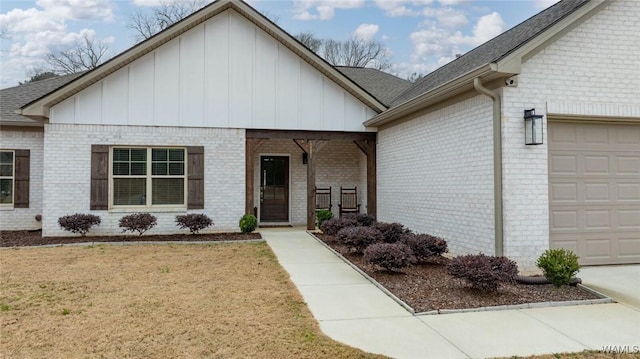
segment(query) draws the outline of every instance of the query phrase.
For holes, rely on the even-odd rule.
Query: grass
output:
[[[294,286],[265,243],[247,244],[106,246],[41,248],[26,248],[0,251],[0,357],[63,358],[83,357],[224,358],[232,357],[273,358],[366,358],[374,356],[331,340],[323,334]]]

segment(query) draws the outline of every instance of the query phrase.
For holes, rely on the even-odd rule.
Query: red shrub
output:
[[[363,259],[366,263],[388,271],[398,271],[410,265],[413,258],[413,254],[410,248],[406,244],[399,242],[394,243],[378,243],[370,245],[364,251],[364,255]]]
[[[517,264],[511,260],[505,257],[489,256],[482,254],[476,255],[468,255],[456,257],[450,261],[448,268],[449,274],[457,278],[463,279],[467,282],[474,288],[487,291],[497,291],[498,287],[501,282],[512,282],[518,273]]]
[[[347,227],[340,230],[337,235],[339,241],[348,247],[350,252],[355,253],[362,254],[366,247],[372,244],[382,242],[383,238],[381,233],[377,229],[370,227]]]
[[[440,238],[425,234],[415,234],[411,233],[402,235],[401,242],[407,245],[413,252],[417,262],[420,263],[428,262],[431,257],[441,255],[444,253],[448,252],[448,246],[446,241]]]

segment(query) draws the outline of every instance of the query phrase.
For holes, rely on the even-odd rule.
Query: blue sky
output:
[[[249,3],[291,34],[310,32],[321,38],[344,40],[352,36],[380,41],[389,49],[392,67],[386,71],[405,78],[412,73],[427,73],[455,58],[455,54],[465,52],[509,29],[552,4],[557,0],[499,0],[489,1],[467,0],[250,0]],[[108,43],[110,55],[114,55],[135,44],[132,30],[126,29],[130,14],[136,10],[147,11],[162,1],[194,1],[190,0],[3,0],[0,4],[0,29],[3,33],[0,52],[0,88],[11,87],[26,79],[37,69],[46,69],[45,55],[51,51],[59,51],[70,47],[85,36]]]

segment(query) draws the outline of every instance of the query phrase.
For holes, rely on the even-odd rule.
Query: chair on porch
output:
[[[332,196],[331,187],[325,187],[327,188],[319,187],[315,187],[315,211],[323,210],[323,209],[327,210],[331,210],[332,206]]]
[[[359,214],[360,210],[360,205],[358,202],[357,191],[357,187],[349,188],[340,187],[340,195],[339,214],[341,218],[345,214]]]

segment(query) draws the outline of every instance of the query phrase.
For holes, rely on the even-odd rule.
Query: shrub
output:
[[[536,263],[537,267],[541,269],[545,277],[552,283],[557,286],[566,285],[570,284],[571,280],[577,274],[579,270],[578,256],[570,250],[562,249],[549,249],[542,254],[538,259]]]
[[[411,231],[403,226],[402,224],[398,223],[392,223],[378,222],[373,225],[373,227],[379,230],[383,234],[384,238],[384,242],[389,243],[393,243],[397,242],[405,235],[411,233]]]
[[[343,218],[355,219],[357,223],[358,226],[371,226],[375,224],[376,223],[376,219],[372,216],[368,214],[346,214]]]
[[[346,227],[337,232],[337,236],[339,241],[348,247],[350,252],[360,254],[371,244],[382,242],[383,238],[379,230],[371,227]]]
[[[257,220],[256,216],[250,214],[246,214],[240,219],[239,224],[239,226],[242,233],[250,233],[254,231],[257,227]]]
[[[157,223],[157,218],[149,213],[135,213],[129,215],[123,216],[119,221],[119,227],[124,228],[123,232],[131,231],[129,232],[136,232],[140,235],[154,227]]]
[[[59,226],[65,230],[71,232],[75,234],[80,234],[81,236],[85,236],[92,226],[97,225],[101,223],[100,217],[92,214],[85,214],[75,213],[77,214],[63,216],[58,219]]]
[[[353,227],[357,226],[357,221],[352,218],[333,218],[324,222],[320,227],[324,234],[335,236],[342,229],[348,227]]]
[[[364,250],[364,255],[363,259],[365,263],[389,271],[397,271],[410,265],[413,258],[413,254],[410,248],[406,244],[399,242],[394,243],[378,243],[370,245]]]
[[[430,257],[442,255],[444,253],[448,252],[448,247],[447,242],[443,239],[425,234],[416,234],[410,233],[402,236],[400,241],[408,246],[412,251],[418,263],[423,263],[428,261]]]
[[[333,218],[333,212],[327,209],[321,209],[316,212],[316,217],[318,225],[318,227],[321,227],[324,222]]]
[[[201,230],[209,227],[214,224],[210,218],[204,214],[197,214],[193,213],[191,214],[181,215],[177,215],[175,219],[176,225],[180,227],[181,229],[188,228],[192,234],[196,234]]]
[[[465,280],[474,288],[489,291],[496,291],[500,282],[512,282],[517,274],[518,270],[516,263],[505,257],[489,256],[482,254],[476,255],[467,255],[456,257],[449,262],[448,271],[452,276]]]

